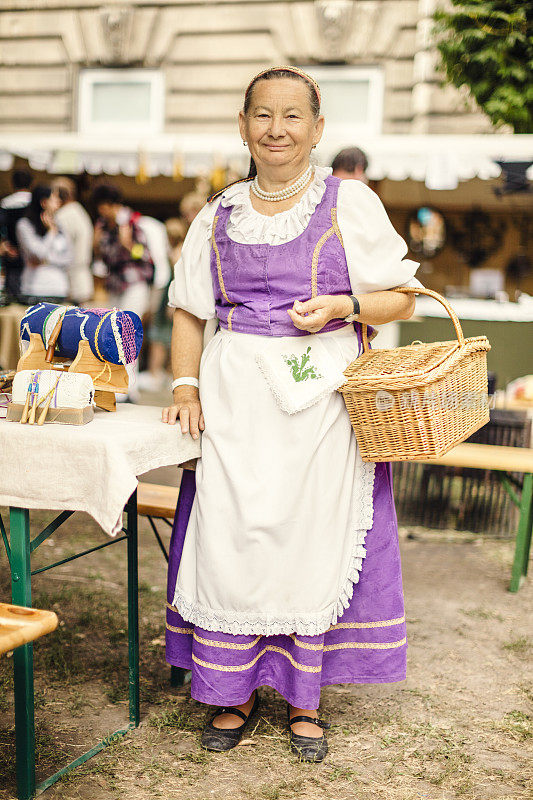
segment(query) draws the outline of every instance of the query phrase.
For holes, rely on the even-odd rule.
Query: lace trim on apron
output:
[[[356,462],[359,478],[355,483],[352,511],[352,523],[353,527],[351,556],[347,573],[340,585],[339,597],[323,611],[308,614],[298,613],[276,615],[245,612],[233,612],[227,609],[215,610],[190,601],[176,588],[172,604],[184,619],[205,630],[213,632],[222,632],[235,635],[288,635],[292,633],[308,636],[320,635],[336,624],[353,597],[354,587],[359,580],[362,563],[366,555],[366,550],[364,546],[367,533],[373,526],[373,495],[375,468],[375,462],[363,462],[357,450]]]

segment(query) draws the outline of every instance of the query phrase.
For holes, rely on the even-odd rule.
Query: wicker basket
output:
[[[415,343],[408,346],[386,350],[368,350],[367,325],[363,325],[363,353],[344,370],[348,380],[339,390],[343,395],[363,460],[368,461],[391,461],[424,459],[441,456],[489,421],[486,354],[491,347],[485,335],[465,339],[457,316],[443,296],[431,290],[400,286],[395,292],[427,294],[442,303],[452,320],[457,337],[453,342]]]

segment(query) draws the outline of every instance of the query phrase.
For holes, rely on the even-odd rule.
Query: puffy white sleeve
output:
[[[174,267],[174,277],[169,288],[169,306],[184,309],[200,319],[208,320],[215,317],[215,302],[210,267],[211,231],[217,203],[206,204],[193,221],[186,236],[179,259]]]
[[[404,240],[395,230],[377,194],[365,184],[356,180],[343,180],[339,187],[337,207],[337,217],[346,255],[352,291],[354,294],[385,290],[404,285],[409,286],[422,287],[421,283],[414,277],[419,266],[418,262],[405,258],[408,248]]]

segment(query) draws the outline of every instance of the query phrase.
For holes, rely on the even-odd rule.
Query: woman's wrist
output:
[[[341,295],[338,297],[337,312],[336,316],[341,319],[343,319],[353,313],[353,303],[350,295]]]
[[[199,389],[190,385],[185,385],[185,384],[174,388],[172,391],[173,397],[175,402],[182,401],[193,400],[195,401],[199,399]]]
[[[195,401],[199,399],[199,382],[197,378],[192,376],[184,376],[175,379],[171,385],[173,396],[175,402],[181,402],[189,400]]]

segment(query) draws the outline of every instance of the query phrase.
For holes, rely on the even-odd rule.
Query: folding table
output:
[[[116,412],[99,411],[89,424],[82,426],[50,425],[38,427],[0,420],[0,447],[5,467],[0,478],[0,506],[8,506],[10,519],[9,536],[0,516],[0,530],[7,552],[11,574],[13,603],[31,608],[31,577],[121,541],[127,541],[129,686],[129,720],[124,726],[50,777],[36,786],[33,678],[33,648],[30,642],[14,650],[16,748],[18,799],[27,800],[55,783],[62,775],[84,762],[139,723],[139,672],[137,506],[136,496],[137,476],[157,467],[180,464],[200,455],[200,444],[188,434],[182,436],[179,426],[162,424],[160,407],[118,405]],[[34,570],[31,565],[31,554],[76,511],[89,512],[110,537],[103,543]],[[32,537],[30,533],[30,509],[49,509],[61,512],[44,529]],[[126,525],[122,525],[122,510],[126,514]]]

